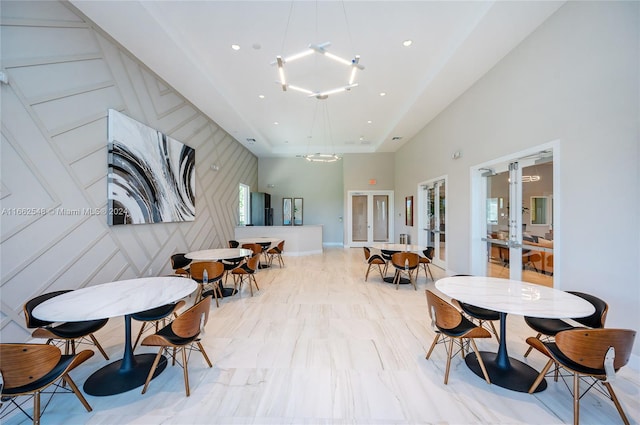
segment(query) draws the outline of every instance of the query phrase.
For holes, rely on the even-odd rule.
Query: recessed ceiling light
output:
[[[386,96],[386,92],[380,92],[379,94],[381,97]]]
[[[240,45],[237,44],[233,44],[232,43],[231,48],[236,51],[240,50]]]
[[[260,99],[264,99],[265,97],[265,96],[261,94],[262,95],[258,95],[258,96]]]
[[[372,120],[368,120],[367,123],[370,124],[372,123]]]
[[[275,125],[279,125],[279,122],[275,121],[274,124]]]
[[[408,40],[404,40],[402,43],[404,47],[408,47],[412,45],[412,43],[413,43],[411,39],[406,39]]]

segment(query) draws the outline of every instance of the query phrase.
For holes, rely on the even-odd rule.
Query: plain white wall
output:
[[[448,175],[448,260],[450,270],[461,273],[469,270],[470,249],[470,167],[491,160],[559,139],[559,152],[554,153],[554,160],[560,160],[559,193],[554,194],[558,218],[553,231],[561,234],[562,246],[556,246],[556,287],[566,290],[577,289],[602,297],[610,304],[607,326],[638,329],[640,321],[640,276],[638,264],[640,259],[639,132],[639,2],[568,2],[470,89],[452,104],[396,154],[396,208],[400,207],[405,193],[415,192],[417,183],[441,175]],[[450,155],[457,150],[462,150],[462,158],[455,160]],[[640,344],[636,343],[634,353],[640,353]]]

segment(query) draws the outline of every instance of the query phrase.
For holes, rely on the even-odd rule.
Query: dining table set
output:
[[[198,283],[189,277],[179,276],[161,276],[121,280],[99,284],[64,293],[49,299],[34,308],[33,314],[36,318],[53,322],[77,322],[124,316],[124,346],[121,358],[102,367],[89,376],[83,386],[85,393],[95,396],[108,396],[122,393],[143,386],[153,364],[156,354],[150,353],[134,354],[132,342],[132,316],[140,312],[160,307],[189,296],[197,291]],[[253,250],[241,248],[217,248],[190,252],[184,255],[193,262],[208,261],[238,260],[247,258],[253,254]],[[260,243],[266,249],[279,243],[282,239],[270,238],[250,239],[241,243]],[[167,367],[167,360],[163,355],[152,378],[156,377]],[[225,297],[235,293],[233,288],[221,288]]]

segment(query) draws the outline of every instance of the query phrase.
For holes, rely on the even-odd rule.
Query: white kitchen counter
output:
[[[235,228],[235,239],[243,239],[257,237],[269,237],[283,239],[285,242],[283,256],[302,256],[315,254],[319,254],[323,253],[322,236],[323,225],[304,225],[302,226],[244,226]]]

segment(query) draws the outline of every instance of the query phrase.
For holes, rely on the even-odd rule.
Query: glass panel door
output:
[[[388,195],[373,195],[373,242],[389,242],[389,199]]]
[[[351,204],[352,206],[352,224],[351,222],[352,238],[353,242],[368,242],[368,195],[353,195]]]
[[[366,246],[370,246],[375,243],[390,242],[393,234],[393,223],[390,219],[393,215],[393,191],[360,191],[358,192],[349,192],[347,235],[348,245],[353,247]]]
[[[419,216],[419,244],[428,247],[433,247],[434,251],[433,264],[446,270],[446,178],[428,182],[421,184],[419,193],[420,199],[419,203],[420,207]]]
[[[553,210],[552,206],[553,194],[553,158],[550,152],[544,152],[518,159],[502,167],[497,164],[496,169],[484,168],[483,176],[485,180],[486,237],[481,239],[486,242],[487,276],[507,278],[553,287]]]

